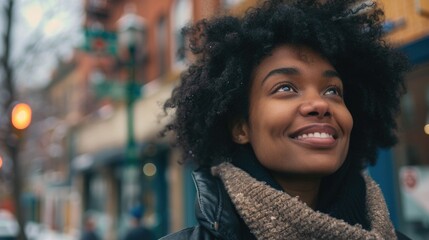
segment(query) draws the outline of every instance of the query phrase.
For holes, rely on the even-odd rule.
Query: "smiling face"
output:
[[[343,87],[341,79],[331,64],[317,53],[307,48],[288,45],[282,45],[274,49],[273,54],[263,59],[261,63],[253,70],[250,94],[249,120],[234,125],[232,133],[235,141],[240,144],[250,143],[260,163],[275,175],[306,176],[323,177],[336,171],[342,164],[346,158],[353,121],[350,113],[345,105],[343,98]]]

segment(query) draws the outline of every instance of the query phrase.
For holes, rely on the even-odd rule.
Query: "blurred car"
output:
[[[0,240],[12,240],[16,239],[19,230],[19,226],[13,214],[7,210],[3,209],[0,209]]]

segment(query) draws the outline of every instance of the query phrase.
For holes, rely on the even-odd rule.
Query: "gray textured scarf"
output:
[[[364,175],[367,191],[367,212],[370,222],[372,231],[368,231],[364,229],[359,225],[350,225],[342,220],[337,219],[321,212],[315,211],[302,202],[296,197],[291,197],[287,193],[274,189],[262,182],[258,181],[242,170],[229,163],[223,163],[212,168],[213,174],[220,177],[223,182],[228,193],[239,214],[257,239],[345,239],[349,240],[360,239],[396,239],[394,228],[389,218],[389,214],[382,194],[376,183],[369,176]]]

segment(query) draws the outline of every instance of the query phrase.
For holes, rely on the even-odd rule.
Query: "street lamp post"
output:
[[[23,103],[14,103],[10,113],[10,123],[12,131],[9,135],[8,144],[10,157],[14,161],[13,166],[13,176],[14,186],[13,190],[14,200],[16,204],[15,211],[16,216],[19,226],[18,239],[26,240],[27,238],[24,230],[25,228],[24,211],[23,213],[21,202],[21,193],[22,189],[21,177],[18,158],[24,135],[31,122],[32,116],[32,111],[31,107],[27,104]]]
[[[125,89],[126,104],[127,126],[126,159],[122,182],[124,191],[121,195],[121,203],[123,212],[125,212],[134,205],[139,202],[139,183],[138,185],[139,174],[136,167],[138,164],[138,150],[134,133],[134,108],[135,102],[140,93],[140,88],[137,82],[137,66],[138,60],[144,53],[145,34],[146,26],[144,20],[136,14],[135,7],[132,5],[127,5],[123,16],[117,22],[118,31],[117,35],[118,39],[118,56],[121,62],[124,62],[128,70],[128,76]]]
[[[143,52],[143,48],[145,39],[146,26],[142,17],[138,16],[135,12],[135,6],[128,5],[125,9],[125,13],[118,21],[118,34],[119,56],[125,59],[129,74],[126,86],[126,101],[127,123],[127,134],[126,157],[129,164],[134,165],[137,161],[137,148],[134,133],[134,107],[136,98],[139,96],[140,92],[139,86],[136,81],[136,61],[139,53]]]

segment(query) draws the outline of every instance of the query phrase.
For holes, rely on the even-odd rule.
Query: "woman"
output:
[[[393,146],[397,139],[395,135],[395,116],[399,108],[399,100],[404,91],[403,78],[408,66],[405,58],[383,40],[382,24],[383,12],[375,2],[348,0],[316,1],[278,1],[265,1],[260,7],[251,9],[242,17],[225,16],[210,20],[204,20],[185,30],[196,60],[182,77],[181,82],[165,105],[165,110],[175,109],[175,118],[167,128],[176,132],[178,145],[183,148],[187,160],[196,164],[198,168],[193,174],[197,189],[197,206],[196,213],[199,225],[168,236],[163,239],[394,239],[404,236],[394,231],[381,191],[371,178],[362,172],[366,165],[375,163],[377,148]]]

